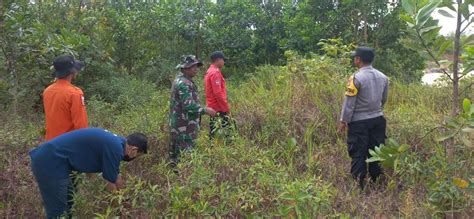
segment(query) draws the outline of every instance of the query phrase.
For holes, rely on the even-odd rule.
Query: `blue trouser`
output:
[[[58,218],[65,215],[70,211],[71,207],[71,193],[73,189],[73,185],[70,177],[62,179],[58,179],[45,176],[38,174],[38,170],[37,172],[33,164],[32,170],[37,182],[41,195],[46,212],[48,218]]]

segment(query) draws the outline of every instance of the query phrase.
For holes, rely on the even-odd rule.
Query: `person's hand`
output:
[[[107,191],[111,192],[111,193],[124,188],[125,184],[125,182],[121,176],[119,175],[117,178],[115,183],[112,183],[107,181],[106,188]]]
[[[206,113],[212,117],[215,117],[217,113],[216,112],[214,109],[207,107],[206,108]]]
[[[347,123],[342,121],[340,122],[339,123],[337,129],[338,133],[342,133],[346,130],[347,126]]]
[[[114,183],[108,182],[107,181],[106,188],[107,191],[112,193],[116,191],[117,189],[116,185]]]
[[[117,178],[115,185],[116,185],[117,189],[123,189],[125,186],[125,182],[121,176],[119,175]]]

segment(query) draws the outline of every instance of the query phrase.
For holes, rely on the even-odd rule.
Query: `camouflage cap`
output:
[[[182,56],[181,57],[181,63],[176,66],[177,69],[184,68],[189,68],[195,65],[198,65],[196,66],[200,67],[204,64],[198,60],[194,55],[184,55]]]

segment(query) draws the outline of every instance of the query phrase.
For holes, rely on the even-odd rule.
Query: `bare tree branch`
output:
[[[462,74],[459,78],[460,79],[466,76],[467,75],[469,74],[467,72],[466,74]]]
[[[466,31],[468,27],[473,23],[474,23],[474,20],[471,20],[461,31],[461,33],[464,33],[465,29]]]

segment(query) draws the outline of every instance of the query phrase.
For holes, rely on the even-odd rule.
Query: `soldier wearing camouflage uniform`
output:
[[[173,83],[171,92],[170,105],[169,125],[170,127],[170,158],[173,166],[177,164],[180,152],[192,149],[195,145],[195,140],[197,137],[199,131],[201,115],[207,114],[213,117],[217,114],[213,109],[202,106],[199,98],[198,89],[192,78],[197,75],[199,66],[200,68],[203,64],[192,55],[182,56],[182,62],[177,67],[180,71]]]

